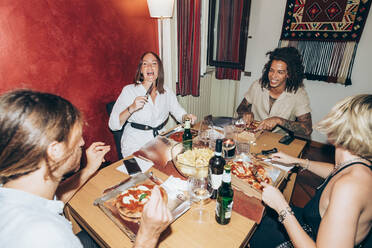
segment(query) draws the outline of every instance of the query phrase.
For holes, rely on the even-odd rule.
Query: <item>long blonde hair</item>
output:
[[[359,95],[348,97],[336,104],[325,118],[316,125],[316,129],[327,134],[329,141],[333,143],[336,146],[342,147],[348,150],[352,153],[372,161],[372,94],[363,94]]]

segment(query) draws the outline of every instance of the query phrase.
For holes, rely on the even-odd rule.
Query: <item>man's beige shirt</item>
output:
[[[311,112],[310,101],[307,93],[304,87],[299,88],[296,93],[291,93],[284,91],[274,103],[270,111],[269,89],[261,88],[260,80],[256,80],[251,86],[245,95],[247,102],[252,104],[252,110],[251,110],[254,115],[255,120],[261,121],[270,117],[277,116],[291,121],[295,121],[296,117],[303,115],[307,113]]]

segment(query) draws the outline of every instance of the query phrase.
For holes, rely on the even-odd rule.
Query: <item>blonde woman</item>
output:
[[[250,242],[250,247],[371,247],[372,207],[372,168],[371,164],[372,156],[372,95],[357,95],[343,100],[336,105],[326,117],[317,125],[317,129],[327,134],[329,141],[336,147],[335,158],[336,165],[295,158],[281,152],[272,155],[272,159],[279,162],[296,164],[326,179],[319,187],[315,195],[303,209],[290,207],[279,190],[269,185],[263,183],[264,188],[262,200],[278,214],[279,223],[268,216],[263,221]]]

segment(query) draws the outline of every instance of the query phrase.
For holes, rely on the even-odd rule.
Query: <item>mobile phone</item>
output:
[[[288,135],[284,135],[279,141],[279,143],[283,144],[288,145],[294,140],[294,136],[290,135],[286,134]]]
[[[136,160],[134,159],[136,158],[132,158],[124,160],[123,159],[123,163],[126,168],[129,175],[132,175],[142,172],[141,169],[138,164]]]

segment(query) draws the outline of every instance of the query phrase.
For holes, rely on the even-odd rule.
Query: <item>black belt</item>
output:
[[[137,123],[131,122],[131,127],[142,130],[153,130],[153,134],[155,138],[159,133],[159,129],[160,131],[166,124],[168,120],[168,117],[163,123],[156,127],[152,127],[148,125],[145,125]]]

